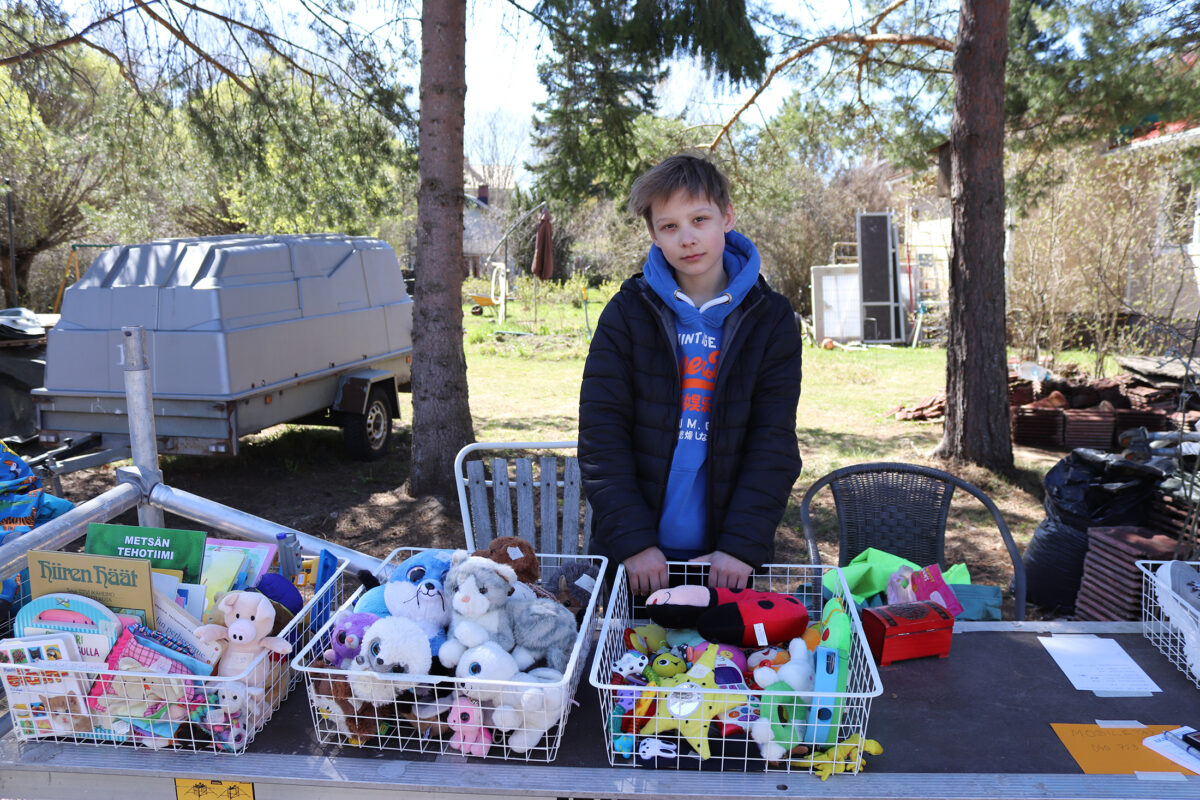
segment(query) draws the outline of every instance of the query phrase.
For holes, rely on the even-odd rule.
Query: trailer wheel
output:
[[[387,454],[391,436],[391,405],[383,384],[374,386],[370,390],[365,413],[360,414],[348,413],[344,414],[343,423],[345,446],[353,458],[366,461],[377,461]]]

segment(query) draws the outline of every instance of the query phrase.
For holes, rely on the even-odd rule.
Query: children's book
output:
[[[237,589],[252,588],[258,584],[260,578],[270,570],[278,549],[277,544],[250,541],[209,538],[205,545],[205,554],[227,550],[242,552],[245,558],[245,573],[232,588]]]
[[[176,602],[189,614],[198,619],[203,619],[206,603],[206,596],[205,587],[201,584],[195,584],[181,583],[176,590]]]
[[[199,580],[202,567],[207,534],[201,531],[92,523],[88,525],[84,552],[92,554],[148,559],[153,567],[179,570],[183,572],[182,580],[193,583]]]
[[[0,641],[0,672],[3,676],[14,727],[24,737],[67,737],[112,739],[123,738],[111,730],[97,726],[86,705],[88,690],[73,638],[65,633],[13,638]],[[47,668],[54,662],[62,662],[64,669]]]
[[[204,569],[202,573],[201,582],[205,590],[205,600],[204,621],[211,621],[208,616],[215,605],[217,595],[235,589],[239,576],[244,573],[245,553],[240,550],[227,550],[213,549],[206,552]]]
[[[94,599],[114,610],[127,609],[144,613],[147,627],[155,627],[150,561],[146,560],[89,554],[34,550],[28,553],[31,597],[36,598],[53,593],[73,593]]]
[[[151,580],[152,578],[152,587],[155,591],[174,598],[181,583],[178,571],[165,571],[157,569],[152,569]]]
[[[72,636],[80,660],[93,663],[104,663],[123,626],[114,612],[95,600],[78,595],[59,593],[51,593],[30,601],[21,607],[15,618],[13,629],[15,634],[20,637],[61,633]]]
[[[202,624],[200,619],[191,615],[176,603],[173,598],[155,590],[156,618],[158,625],[156,630],[191,648],[203,662],[209,665],[215,665],[223,650],[223,646],[214,642],[206,642],[199,639],[193,633]]]

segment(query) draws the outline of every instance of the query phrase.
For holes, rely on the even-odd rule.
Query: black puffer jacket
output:
[[[679,426],[681,386],[675,344],[675,317],[640,274],[627,280],[602,312],[584,369],[580,402],[578,451],[585,493],[594,511],[593,551],[617,563],[657,543],[657,528]],[[801,466],[795,429],[801,378],[801,338],[791,305],[761,278],[726,320],[712,409],[708,456],[708,549],[730,554],[757,568],[773,557],[775,533]]]

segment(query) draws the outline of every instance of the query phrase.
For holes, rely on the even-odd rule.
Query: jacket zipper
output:
[[[713,528],[711,495],[713,459],[707,457],[705,465],[707,486],[705,517],[706,529],[706,546],[710,553],[715,547],[715,532]],[[733,323],[728,334],[728,342],[732,345],[743,322],[766,297],[760,293],[748,306],[739,305],[733,310]],[[728,372],[722,369],[727,360],[724,355],[727,351],[723,341],[722,348],[722,356],[719,360],[714,381],[713,399],[716,400],[722,387],[722,378]],[[711,452],[716,426],[713,426],[709,434],[708,443],[708,454]],[[751,291],[758,287],[757,281]]]
[[[653,293],[643,279],[639,295],[659,320],[669,348],[673,354],[673,361],[678,362],[671,328],[672,320],[667,318],[669,313],[673,319],[674,314],[664,305],[661,309],[654,303]],[[760,293],[748,306],[739,305],[734,309],[733,324],[730,329],[728,338],[730,343],[734,341],[744,319],[763,301],[765,296]],[[705,544],[710,553],[715,542],[713,536],[711,514],[711,491],[706,496],[705,520],[706,530]],[[718,362],[717,373],[714,379],[713,400],[717,398],[722,380],[725,348],[723,344],[722,357]],[[676,399],[681,397],[681,384],[677,362],[672,371]],[[711,488],[712,480],[712,459],[706,455],[705,466],[707,483]],[[659,499],[660,519],[665,499],[667,482],[665,479]],[[681,410],[677,404],[675,423],[676,444],[678,440],[678,432]],[[711,429],[707,444],[710,453],[713,438]],[[668,479],[671,469],[668,465]],[[751,292],[758,287],[756,283]]]

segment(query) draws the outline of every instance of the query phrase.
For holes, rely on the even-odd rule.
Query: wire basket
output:
[[[858,772],[865,744],[871,700],[882,693],[882,685],[863,632],[860,619],[840,569],[832,566],[766,565],[753,576],[752,588],[796,596],[804,603],[813,625],[819,625],[823,608],[822,577],[830,571],[837,579],[825,581],[824,593],[842,599],[850,621],[850,641],[844,691],[788,692],[751,690],[746,687],[699,688],[691,681],[672,689],[632,686],[613,680],[618,661],[628,653],[627,630],[650,622],[641,600],[632,596],[623,567],[618,569],[589,679],[598,688],[607,756],[611,765],[744,772],[771,770],[821,773]],[[670,584],[705,584],[708,565],[668,562]],[[757,718],[764,717],[778,726],[766,746],[779,748],[765,751],[749,736]]]
[[[1183,562],[1140,560],[1135,563],[1142,573],[1142,629],[1144,636],[1200,689],[1200,609],[1186,600],[1172,587],[1166,571],[1169,564],[1181,564],[1200,569],[1200,562]],[[1200,597],[1200,586],[1195,596]]]
[[[199,675],[187,667],[202,663],[157,644],[152,633],[135,638],[127,628],[118,641],[121,669],[100,668],[96,663],[62,660],[67,647],[52,640],[70,637],[67,633],[27,638],[41,640],[28,646],[14,639],[0,643],[0,670],[17,740],[51,740],[84,744],[236,754],[243,753],[300,679],[290,667],[290,657],[265,651],[236,676]],[[304,648],[343,600],[347,564],[343,561],[330,579],[317,592],[309,585],[300,589],[308,601],[277,635],[292,644],[292,653]]]
[[[13,627],[16,614],[19,608],[30,600],[29,582],[26,576],[19,575],[14,577],[16,584],[13,598],[9,598],[10,607],[8,615],[0,619],[0,640],[7,639],[13,635]],[[0,717],[9,710],[8,694],[5,692],[0,695]]]
[[[294,668],[305,675],[316,736],[321,743],[397,751],[455,755],[545,763],[555,760],[592,639],[597,604],[602,602],[603,581],[586,583],[587,601],[577,616],[578,631],[565,668],[559,674],[539,667],[505,680],[444,675],[391,674],[332,668],[323,658],[331,643],[332,621],[293,659]],[[607,561],[604,557],[537,554],[542,579],[561,567],[594,567],[597,575],[603,575]],[[384,582],[395,567],[421,550],[401,548],[390,554],[378,576]],[[349,611],[361,595],[360,589],[342,607]],[[469,649],[459,666],[477,662]],[[480,659],[480,675],[492,674]],[[435,651],[434,670],[442,669]]]

